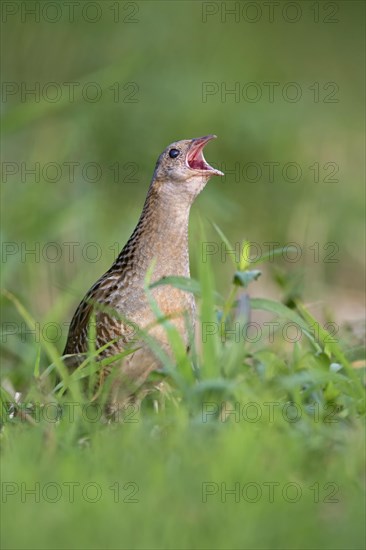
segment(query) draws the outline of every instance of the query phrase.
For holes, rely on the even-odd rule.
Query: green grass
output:
[[[54,359],[53,368],[40,371],[38,355],[33,372],[17,405],[3,390],[2,469],[3,527],[2,546],[11,548],[363,548],[364,508],[363,476],[365,406],[362,370],[353,367],[348,357],[351,353],[323,329],[314,330],[316,322],[300,302],[293,308],[269,299],[248,299],[247,287],[258,275],[257,264],[242,260],[233,270],[233,283],[225,298],[216,292],[211,263],[202,263],[199,282],[178,278],[160,282],[194,290],[200,305],[199,329],[203,335],[189,357],[182,352],[179,337],[165,319],[157,317],[167,330],[175,355],[175,362],[162,355],[163,371],[150,376],[155,388],[138,403],[121,407],[113,421],[106,422],[102,401],[92,404],[82,390],[80,375],[89,375],[96,367],[92,345],[84,364],[70,377],[65,375],[55,348],[41,340],[42,352]],[[275,325],[272,345],[264,335],[254,343],[243,337],[243,330],[258,309],[270,312]],[[302,332],[296,344],[285,341],[282,328],[290,322]],[[15,298],[8,295],[31,327],[33,322]],[[55,388],[54,375],[57,370],[64,383]],[[41,528],[34,528],[43,517]],[[151,294],[147,280],[146,291]]]
[[[299,1],[303,17],[291,24],[281,15],[286,2],[274,8],[274,22],[269,21],[263,4],[262,18],[254,24],[219,13],[202,21],[203,2],[138,0],[137,22],[124,22],[126,3],[121,2],[121,20],[115,24],[109,0],[102,0],[102,20],[92,24],[80,18],[81,4],[75,8],[75,22],[67,21],[65,4],[60,22],[20,18],[23,2],[10,2],[19,12],[8,17],[2,27],[1,81],[33,88],[55,82],[63,92],[59,102],[22,97],[20,91],[2,98],[2,161],[17,171],[2,178],[1,346],[2,428],[0,437],[2,495],[1,544],[4,549],[75,548],[143,548],[348,549],[364,547],[364,465],[365,461],[364,336],[364,3],[352,0],[332,2]],[[83,376],[94,378],[97,352],[91,345],[83,367],[70,376],[60,359],[72,313],[87,289],[107,270],[135,227],[158,154],[172,141],[210,134],[219,136],[204,152],[209,162],[226,172],[225,178],[212,178],[192,209],[190,227],[191,281],[170,281],[195,293],[200,317],[197,340],[188,357],[167,319],[158,319],[169,332],[175,355],[174,362],[160,352],[165,368],[148,382],[161,388],[143,398],[140,407],[121,411],[119,422],[107,423],[97,405],[89,405],[90,393],[82,393]],[[257,103],[220,92],[255,82],[264,94]],[[297,262],[284,259],[282,253],[267,257],[268,243],[280,249],[288,244],[302,249]],[[303,91],[299,102],[284,101],[282,89],[294,81]],[[96,82],[103,94],[98,102],[87,101],[81,92],[89,82]],[[235,259],[225,252],[242,244],[262,260],[248,262],[246,253]],[[303,172],[297,183],[282,175],[286,164],[295,163]],[[82,170],[91,162],[101,167],[101,178],[93,182]],[[216,83],[219,92],[203,101],[203,83]],[[330,82],[337,85],[336,103],[325,102]],[[265,82],[278,82],[274,102],[269,101]],[[66,83],[77,84],[74,102],[68,99]],[[45,170],[52,163],[61,169],[59,179]],[[247,168],[254,165],[262,171],[258,181]],[[267,175],[270,162],[278,163],[273,179]],[[92,502],[93,485],[100,489],[100,500]],[[25,172],[40,164],[39,178]],[[74,179],[69,176],[69,163],[76,163]],[[335,10],[337,23],[324,21]],[[67,487],[77,482],[72,500]],[[9,410],[16,391],[20,402]],[[134,88],[136,102],[125,101]],[[25,492],[33,488],[40,492],[39,498]],[[254,324],[246,334],[248,319]]]

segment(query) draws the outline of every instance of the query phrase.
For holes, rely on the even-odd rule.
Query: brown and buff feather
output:
[[[164,329],[158,324],[148,302],[144,289],[145,275],[154,261],[151,283],[164,277],[173,276],[189,277],[188,228],[190,208],[195,198],[203,188],[212,174],[222,174],[208,165],[203,157],[202,148],[213,136],[177,142],[169,146],[159,157],[139,221],[130,238],[111,267],[89,290],[77,308],[71,322],[64,354],[76,354],[66,362],[72,369],[79,365],[84,357],[77,355],[86,353],[88,349],[88,329],[91,316],[95,314],[96,330],[96,349],[114,341],[97,357],[101,359],[123,352],[128,346],[139,347],[135,352],[125,357],[121,367],[121,376],[114,385],[114,394],[130,394],[141,385],[152,370],[159,368],[159,362],[148,346],[136,338],[136,327],[143,329],[149,327],[149,334],[155,338],[163,348],[169,352],[168,340]],[[186,321],[187,317],[194,326],[195,304],[193,295],[168,285],[152,289],[152,294],[162,314],[169,317],[187,345],[189,338]],[[180,151],[178,158],[170,158],[169,153],[172,149]],[[100,384],[105,378],[108,372],[100,372]],[[112,400],[120,399],[115,396]]]

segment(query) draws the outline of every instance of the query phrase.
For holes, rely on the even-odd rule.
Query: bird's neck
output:
[[[175,192],[165,186],[164,189],[157,183],[153,181],[151,185],[138,223],[128,242],[119,256],[129,257],[128,265],[139,274],[144,275],[154,260],[155,264],[152,280],[157,280],[164,276],[176,275],[189,277],[188,225],[191,202],[188,197],[179,196],[179,192]]]

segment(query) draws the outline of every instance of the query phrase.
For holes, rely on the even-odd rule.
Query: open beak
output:
[[[196,171],[205,172],[209,173],[211,175],[215,175],[224,176],[224,173],[214,168],[207,163],[203,155],[203,149],[206,144],[213,139],[216,139],[217,135],[210,135],[199,138],[192,139],[191,145],[188,151],[186,158],[186,163],[189,168]]]

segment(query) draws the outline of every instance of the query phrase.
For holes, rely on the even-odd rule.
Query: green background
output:
[[[119,3],[119,23],[112,22],[117,13],[113,2],[98,3],[100,13],[89,7],[82,20],[82,4],[75,8],[73,23],[64,5],[60,21],[52,24],[46,20],[60,15],[49,7],[37,24],[29,14],[22,24],[21,10],[4,24],[3,81],[43,89],[39,103],[21,95],[21,91],[7,96],[2,105],[5,117],[3,159],[8,162],[24,163],[27,168],[40,163],[40,182],[35,184],[32,175],[26,175],[24,184],[19,179],[22,168],[3,185],[3,229],[5,242],[24,243],[22,247],[40,246],[40,257],[9,254],[4,269],[4,286],[20,290],[35,314],[43,316],[60,296],[70,295],[72,304],[111,263],[118,247],[122,247],[137,221],[157,157],[168,144],[176,140],[215,133],[219,139],[207,147],[207,160],[229,172],[239,165],[240,177],[228,173],[225,179],[213,178],[194,206],[193,214],[217,223],[234,243],[246,238],[267,251],[265,242],[296,243],[302,248],[297,263],[285,262],[286,269],[306,269],[304,281],[308,301],[326,301],[339,319],[359,317],[363,286],[363,255],[364,79],[363,64],[364,27],[362,2],[315,3],[300,2],[296,11],[285,3],[273,8],[273,23],[269,22],[269,7],[258,3],[258,9],[237,2],[237,19],[224,12],[236,3],[215,3],[187,2],[159,2]],[[296,103],[285,100],[287,83],[295,82],[302,96]],[[288,181],[297,175],[289,169],[287,180],[281,170],[291,161],[302,169],[299,182]],[[220,278],[225,281],[227,263],[218,254],[213,257]],[[203,100],[204,82],[215,83],[219,91]],[[276,292],[266,273],[260,284],[264,292]],[[77,242],[75,261],[70,263],[67,242]],[[279,163],[271,183],[265,161]],[[101,173],[83,171],[89,162],[98,163]],[[46,85],[56,82],[60,97],[55,103],[44,98],[55,96],[55,89]],[[73,184],[65,162],[77,163]],[[46,246],[50,241],[60,244],[59,259],[52,263],[57,251]],[[94,241],[99,247],[82,254],[83,245]],[[277,82],[271,103],[266,82]],[[218,8],[218,12],[203,22],[205,10]],[[75,98],[70,100],[67,83],[75,83]],[[234,89],[237,82],[240,98],[223,92]],[[319,162],[319,182],[310,167]],[[42,170],[49,163],[57,163],[58,169],[48,168],[42,178]],[[98,91],[99,101],[87,101],[81,92],[92,99]],[[262,175],[257,173],[248,163],[259,165]],[[85,22],[85,18],[101,17],[96,23]],[[332,176],[333,166],[323,166],[333,162],[339,172]],[[261,100],[250,102],[256,93],[262,93]],[[218,240],[207,226],[209,240]],[[288,95],[295,98],[295,88],[289,88]],[[119,176],[111,167],[119,163]],[[293,24],[284,19],[299,17]],[[252,81],[257,88],[244,88]],[[62,314],[69,316],[73,305]],[[99,253],[101,260],[90,262]],[[32,296],[24,287],[32,286]],[[319,23],[314,22],[318,10]],[[119,98],[115,97],[118,82]]]
[[[228,174],[211,180],[193,207],[191,228],[192,275],[197,275],[200,247],[199,219],[203,219],[208,241],[222,245],[210,222],[216,223],[234,244],[246,238],[267,251],[265,242],[296,243],[301,249],[299,260],[267,262],[262,278],[251,288],[251,295],[280,298],[283,292],[276,283],[276,274],[292,274],[307,304],[318,317],[329,316],[340,325],[362,320],[364,252],[364,6],[362,2],[282,2],[275,6],[271,22],[266,2],[217,2],[163,1],[114,2],[106,0],[87,7],[88,2],[79,2],[72,19],[64,2],[59,2],[60,12],[48,2],[38,2],[39,20],[23,11],[36,3],[9,2],[3,13],[2,60],[2,240],[2,286],[17,295],[62,352],[69,318],[86,290],[110,265],[136,224],[158,155],[172,141],[215,133],[219,139],[207,146],[206,159]],[[322,454],[328,438],[323,431],[297,433],[291,444],[285,434],[274,437],[269,425],[233,426],[228,434],[202,442],[200,433],[174,429],[164,447],[146,441],[144,433],[117,432],[97,433],[94,455],[89,455],[82,445],[75,450],[67,430],[58,433],[55,448],[46,429],[35,436],[21,429],[12,444],[13,459],[7,464],[6,479],[32,483],[69,480],[95,481],[101,485],[106,502],[91,503],[38,503],[14,497],[5,513],[4,548],[81,547],[134,548],[360,548],[363,544],[362,498],[353,480],[362,473],[361,447],[353,458],[359,440],[346,430],[332,439],[332,454],[343,437],[350,447],[328,470],[328,457]],[[206,506],[200,502],[201,482],[207,477],[219,482],[299,481],[305,495],[299,503],[223,504],[219,499]],[[3,377],[21,389],[29,380],[38,350],[32,335],[12,334],[14,325],[3,325]],[[120,506],[112,502],[108,486],[115,481],[137,480],[141,487],[141,504]],[[316,507],[307,487],[316,482],[342,485],[341,504]],[[230,260],[215,253],[212,259],[219,290],[225,289],[231,280]],[[22,328],[21,318],[7,299],[3,303],[3,320]],[[288,162],[301,167],[300,181],[291,181],[281,172]],[[265,162],[280,163],[270,182]],[[39,163],[40,177],[23,172]],[[269,99],[268,82],[276,82],[273,101]],[[262,174],[255,180],[250,163],[260,167]],[[36,98],[21,91],[40,86]],[[73,182],[66,163],[76,163]],[[205,83],[211,83],[213,95],[204,96]],[[295,88],[302,93],[298,101],[291,101]],[[101,171],[94,183],[93,164]],[[313,165],[318,162],[319,178],[314,177]],[[239,177],[229,172],[239,165]],[[70,85],[75,87],[74,99],[69,94]],[[68,243],[76,243],[73,257]],[[254,89],[263,95],[255,102]],[[224,93],[236,88],[240,94]],[[224,11],[235,8],[235,16]],[[310,456],[303,452],[308,443]]]

